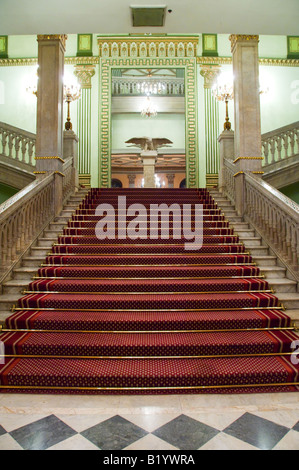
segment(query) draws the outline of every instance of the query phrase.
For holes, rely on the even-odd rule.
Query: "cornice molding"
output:
[[[270,58],[259,58],[259,64],[263,66],[270,66],[293,67],[299,67],[299,59]],[[38,58],[10,58],[6,59],[0,59],[0,66],[35,66],[38,62]],[[227,65],[232,64],[232,57],[207,57],[197,56],[196,59],[198,65]],[[99,64],[100,57],[65,57],[64,63],[67,65],[95,65]]]

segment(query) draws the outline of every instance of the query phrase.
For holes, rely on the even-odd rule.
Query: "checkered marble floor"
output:
[[[270,394],[223,396],[204,396],[84,397],[16,395],[0,394],[0,450],[101,450],[106,451],[133,450],[182,450],[186,451],[205,450],[299,450],[299,394]]]

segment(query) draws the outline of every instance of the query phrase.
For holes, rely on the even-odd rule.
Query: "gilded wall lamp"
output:
[[[78,100],[81,95],[81,89],[79,84],[77,83],[73,83],[75,84],[65,84],[64,87],[64,99],[67,104],[67,120],[65,123],[65,130],[72,130],[72,125],[70,115],[70,103],[73,101]]]
[[[226,116],[224,126],[224,130],[231,130],[231,124],[229,120],[228,109],[228,102],[233,99],[234,96],[233,91],[233,81],[231,80],[227,81],[221,74],[217,81],[212,90],[212,92],[215,98],[219,101],[224,101],[226,105]]]

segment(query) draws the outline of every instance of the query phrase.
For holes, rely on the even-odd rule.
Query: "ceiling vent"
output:
[[[132,22],[133,27],[160,27],[164,26],[165,20],[166,10],[166,6],[156,6],[152,7],[148,6],[131,6]]]

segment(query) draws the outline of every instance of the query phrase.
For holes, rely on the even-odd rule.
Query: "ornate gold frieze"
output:
[[[199,38],[199,36],[156,36],[149,35],[145,36],[130,36],[98,37],[99,55],[101,57],[129,57],[133,58],[160,57],[196,57]]]
[[[235,47],[238,42],[242,42],[251,41],[259,42],[259,35],[250,35],[236,34],[232,34],[229,37],[230,42],[231,40],[231,51],[233,52]]]
[[[64,48],[65,50],[66,46],[67,34],[52,34],[50,35],[37,35],[37,41],[55,41],[59,40]]]

